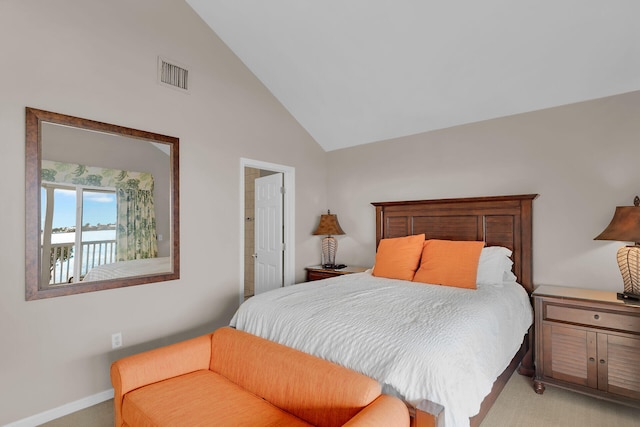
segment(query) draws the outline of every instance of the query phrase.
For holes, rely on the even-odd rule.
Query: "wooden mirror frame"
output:
[[[179,138],[172,137],[100,122],[26,107],[26,167],[25,171],[26,195],[26,248],[25,257],[26,301],[130,286],[179,279],[180,275],[179,230]],[[43,122],[137,139],[168,145],[170,149],[170,206],[171,262],[172,270],[166,273],[162,273],[88,282],[78,282],[65,285],[58,285],[44,289],[40,285],[41,255],[41,197],[42,126]]]

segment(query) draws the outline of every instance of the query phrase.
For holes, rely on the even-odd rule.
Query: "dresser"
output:
[[[546,385],[552,385],[640,408],[640,308],[617,300],[615,292],[609,292],[550,286],[539,286],[533,293],[535,312],[535,369],[534,388],[537,393],[542,394]]]
[[[353,266],[348,266],[344,268],[340,269],[326,269],[321,266],[314,266],[310,267],[306,267],[306,281],[311,281],[324,279],[338,276],[348,274],[364,272],[368,269],[367,267]]]

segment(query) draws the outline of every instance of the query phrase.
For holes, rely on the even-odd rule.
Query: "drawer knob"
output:
[[[605,363],[605,360],[604,359],[600,359],[600,363],[603,364]]]
[[[595,360],[595,358],[591,357],[589,358],[589,362],[594,362]]]
[[[595,314],[594,317],[594,319],[598,320],[600,317],[598,314]]]

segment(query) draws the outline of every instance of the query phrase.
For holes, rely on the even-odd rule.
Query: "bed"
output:
[[[82,280],[83,282],[116,279],[126,277],[150,275],[151,274],[166,273],[172,271],[172,266],[170,262],[170,257],[157,257],[155,258],[150,258],[117,262],[113,263],[100,265],[89,270]]]
[[[532,311],[528,296],[532,289],[532,202],[536,195],[509,196],[374,203],[376,211],[376,245],[383,239],[424,234],[426,239],[481,241],[491,248],[507,248],[510,252],[516,281],[508,278],[470,290],[376,277],[369,272],[348,275],[279,289],[256,296],[243,303],[230,322],[232,326],[321,357],[371,376],[381,382],[385,392],[403,397],[411,409],[415,426],[444,425],[451,427],[478,426],[527,349],[527,332],[532,322]],[[504,300],[494,308],[490,305],[496,300]]]

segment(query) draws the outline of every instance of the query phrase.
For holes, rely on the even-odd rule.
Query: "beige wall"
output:
[[[375,228],[374,209],[369,202],[400,200],[534,193],[541,194],[534,202],[534,282],[617,291],[622,291],[622,282],[614,255],[622,243],[591,240],[609,224],[616,205],[632,205],[634,196],[640,193],[640,142],[640,91],[608,98],[492,120],[328,153],[328,205],[338,216],[346,235],[338,237],[340,262],[365,265],[373,264],[375,247]]]
[[[239,236],[244,213],[240,211],[240,157],[296,167],[296,275],[302,281],[304,266],[319,263],[319,237],[310,235],[321,213],[330,208],[347,234],[339,237],[338,262],[371,266],[374,258],[374,201],[530,193],[541,194],[534,204],[534,281],[619,291],[621,283],[614,257],[619,243],[592,240],[608,223],[616,205],[628,205],[640,190],[640,143],[640,92],[463,126],[326,154],[182,0],[55,1],[7,0],[0,2],[0,51],[4,62],[0,70],[0,106],[2,223],[4,243],[11,246],[0,259],[0,403],[0,426],[110,389],[108,365],[121,356],[205,332],[227,323],[239,302],[241,258]],[[181,177],[181,280],[30,302],[24,301],[24,106],[29,106],[179,137]],[[155,83],[157,54],[189,66],[192,91],[188,96]],[[109,340],[112,332],[123,332],[124,349],[112,352]]]
[[[241,261],[239,234],[244,215],[240,210],[240,157],[295,167],[296,184],[296,275],[302,281],[304,266],[316,263],[320,256],[318,241],[311,233],[320,212],[326,209],[325,153],[182,0],[55,1],[7,0],[0,2],[0,50],[3,64],[0,68],[0,158],[2,207],[0,213],[5,249],[0,259],[0,425],[28,417],[110,389],[108,370],[110,362],[124,355],[209,331],[228,322],[239,302]],[[24,299],[24,139],[24,109],[28,106],[173,136],[180,137],[181,280],[30,302]],[[191,91],[188,95],[156,84],[157,55],[180,62],[190,68]],[[109,338],[113,332],[123,333],[124,348],[112,352]]]

